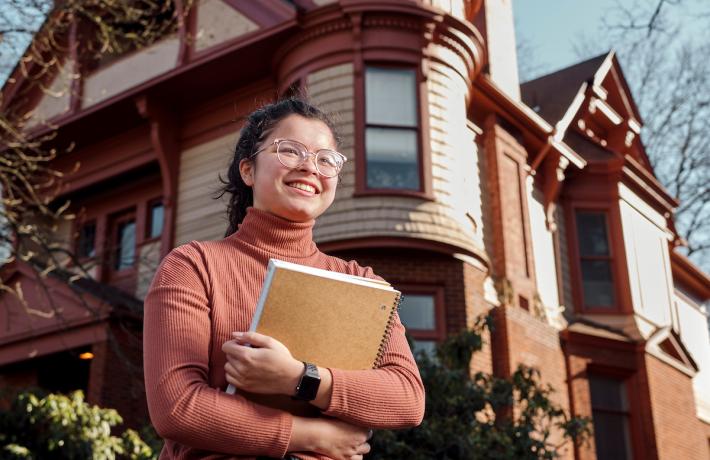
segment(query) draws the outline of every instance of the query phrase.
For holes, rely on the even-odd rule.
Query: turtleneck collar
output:
[[[270,213],[253,207],[248,207],[246,216],[234,234],[229,238],[237,238],[246,243],[260,248],[275,255],[298,258],[311,256],[318,250],[312,238],[312,231],[315,221],[311,220],[306,222],[293,222]]]

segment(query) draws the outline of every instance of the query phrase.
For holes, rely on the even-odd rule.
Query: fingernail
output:
[[[244,333],[242,332],[234,332],[232,333],[233,337],[243,337]]]

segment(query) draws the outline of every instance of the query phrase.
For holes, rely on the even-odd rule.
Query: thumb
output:
[[[266,335],[251,331],[249,332],[234,332],[233,336],[238,342],[243,343],[248,343],[254,347],[265,348],[270,348],[273,344],[274,339]]]

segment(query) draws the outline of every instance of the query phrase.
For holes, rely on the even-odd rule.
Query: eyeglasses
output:
[[[331,178],[338,175],[347,159],[344,155],[336,151],[328,149],[321,149],[314,153],[309,151],[306,146],[299,142],[287,139],[277,139],[267,146],[263,147],[252,154],[249,158],[253,158],[258,154],[276,144],[276,151],[277,157],[280,163],[287,168],[294,169],[298,168],[306,162],[311,156],[315,156],[315,166],[318,173],[325,177]]]

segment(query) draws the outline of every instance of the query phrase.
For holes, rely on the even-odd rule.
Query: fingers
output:
[[[371,447],[369,443],[363,443],[357,447],[356,452],[357,454],[362,455],[369,453],[371,449]]]
[[[249,332],[233,332],[232,335],[237,342],[241,344],[249,344],[255,347],[264,348],[272,348],[274,339],[268,336],[255,332]]]

